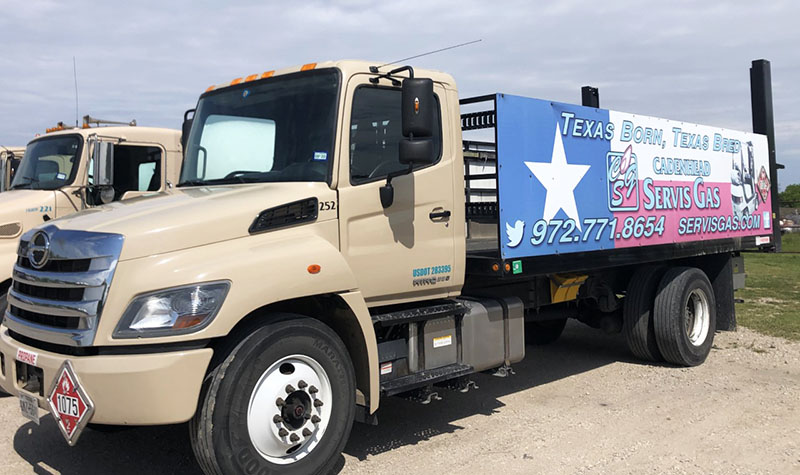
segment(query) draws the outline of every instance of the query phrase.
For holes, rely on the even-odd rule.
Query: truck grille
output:
[[[38,270],[46,272],[84,272],[88,271],[91,264],[91,259],[74,259],[70,260],[51,260],[46,263],[44,267]],[[22,268],[31,270],[35,270],[27,257],[18,257],[17,265]]]
[[[53,224],[42,229],[29,232],[22,237],[18,251],[18,257],[13,273],[13,283],[8,295],[8,306],[3,323],[14,332],[39,341],[72,346],[87,346],[92,344],[110,283],[122,248],[123,237],[115,234],[60,230]]]

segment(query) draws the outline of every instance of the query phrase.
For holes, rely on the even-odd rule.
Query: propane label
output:
[[[433,348],[438,348],[451,345],[452,343],[452,335],[448,335],[446,336],[438,337],[433,339]]]

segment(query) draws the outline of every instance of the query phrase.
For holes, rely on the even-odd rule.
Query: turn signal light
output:
[[[316,264],[313,264],[308,266],[307,271],[311,274],[318,274],[321,270],[321,266]]]

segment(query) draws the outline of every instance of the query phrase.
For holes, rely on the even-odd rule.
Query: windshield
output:
[[[31,142],[27,147],[23,158],[15,174],[11,189],[25,189],[54,190],[62,187],[72,182],[79,162],[82,140],[79,135],[69,135],[38,139]]]
[[[198,104],[188,142],[179,186],[188,186],[233,183],[317,181],[329,181],[333,153],[339,82],[339,72],[333,68],[283,76],[227,88],[202,97]]]

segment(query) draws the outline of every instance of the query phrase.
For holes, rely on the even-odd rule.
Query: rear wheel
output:
[[[200,465],[206,474],[251,473],[314,474],[327,473],[344,447],[353,423],[355,408],[355,380],[353,367],[343,343],[331,329],[318,321],[309,318],[298,317],[261,327],[243,340],[209,375],[198,411],[190,425],[193,449]]]
[[[652,266],[640,267],[631,278],[624,301],[623,314],[623,331],[628,346],[632,354],[638,358],[649,361],[662,361],[663,359],[657,344],[653,320],[653,314],[654,302],[659,283],[667,268]]]
[[[713,342],[716,325],[716,303],[711,284],[704,272],[697,268],[682,267],[671,269],[664,275],[660,283],[654,309],[654,322],[657,344],[664,358],[671,363],[684,366],[696,366],[702,364],[708,356]]]
[[[546,345],[557,341],[563,332],[567,319],[561,319],[525,322],[525,334],[526,342],[535,345]]]

